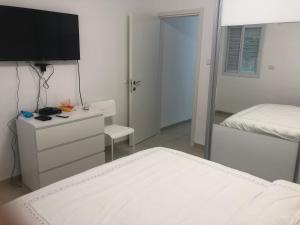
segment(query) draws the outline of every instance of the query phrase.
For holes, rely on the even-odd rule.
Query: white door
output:
[[[129,116],[130,126],[135,129],[135,141],[138,143],[158,133],[160,128],[160,89],[159,66],[159,56],[160,22],[158,18],[154,16],[137,14],[131,14],[129,20],[129,79],[130,83],[129,94]]]

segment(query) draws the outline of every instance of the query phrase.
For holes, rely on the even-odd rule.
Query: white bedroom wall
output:
[[[232,25],[251,24],[270,23],[289,22],[300,21],[300,4],[299,0],[236,0],[223,0],[223,4],[222,25],[225,26]]]
[[[198,105],[197,103],[195,138],[194,142],[203,145],[205,144],[206,128],[207,115],[208,97],[209,90],[210,70],[210,64],[213,33],[213,25],[216,14],[215,10],[216,8],[216,0],[162,0],[155,0],[155,8],[157,12],[167,12],[181,10],[197,9],[202,8],[204,9],[203,25],[202,34],[201,52],[200,73],[199,81],[198,86],[199,89],[198,94]]]
[[[161,128],[166,127],[192,118],[193,104],[193,90],[195,77],[197,49],[198,45],[197,41],[198,39],[198,16],[189,16],[185,17],[167,18],[162,20],[162,32],[161,36],[162,44],[162,77],[161,113]]]
[[[261,69],[259,74],[259,78],[247,78],[227,76],[222,75],[223,68],[222,63],[220,63],[219,72],[219,76],[217,92],[216,105],[217,110],[231,113],[235,113],[254,105],[268,103],[283,104],[287,104],[300,106],[300,66],[299,62],[300,56],[300,23],[285,23],[281,24],[269,24],[266,27],[262,52],[262,58]],[[269,69],[269,66],[273,66],[275,69]],[[222,52],[221,56],[225,56]],[[224,58],[220,61],[223,62]]]
[[[49,1],[31,0],[0,0],[0,5],[7,5],[79,14],[80,24],[81,60],[82,91],[85,100],[89,102],[110,99],[116,99],[118,114],[116,119],[118,123],[126,125],[128,122],[127,84],[127,15],[131,12],[153,12],[153,1],[143,0],[53,0]],[[1,100],[0,123],[0,180],[8,178],[12,167],[12,156],[10,148],[10,134],[7,128],[7,122],[16,114],[16,85],[17,83],[14,63],[0,63],[0,92]],[[78,103],[76,66],[73,62],[55,64],[55,73],[50,82],[50,89],[48,92],[48,105],[55,105],[64,100],[70,98],[74,103]],[[20,96],[20,109],[34,110],[37,91],[37,88],[33,78],[33,73],[26,64],[20,63],[20,70],[21,83]]]

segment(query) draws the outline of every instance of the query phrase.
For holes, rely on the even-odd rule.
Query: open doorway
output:
[[[161,58],[160,56],[161,86],[161,133],[168,133],[172,132],[176,137],[177,141],[181,140],[180,145],[197,150],[194,143],[195,123],[198,87],[199,69],[201,42],[201,11],[197,12],[177,12],[160,15],[161,31],[160,40]]]
[[[135,151],[139,151],[155,147],[165,147],[181,151],[198,156],[203,157],[204,153],[204,147],[194,144],[195,140],[196,115],[198,91],[200,71],[200,59],[203,19],[203,9],[191,10],[177,11],[169,13],[161,13],[157,16],[132,13],[129,17],[129,69],[128,73],[129,77],[129,126],[135,129],[136,133],[136,144]],[[115,157],[118,158],[133,153],[128,147],[127,143],[123,150],[121,145],[117,146]]]

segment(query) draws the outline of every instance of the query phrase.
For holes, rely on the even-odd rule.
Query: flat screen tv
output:
[[[79,27],[78,16],[70,14],[45,11],[7,6],[0,6],[0,28],[1,32],[0,37],[0,61],[39,61],[62,60],[80,60],[79,32]]]

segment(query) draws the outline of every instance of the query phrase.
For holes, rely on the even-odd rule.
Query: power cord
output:
[[[17,112],[15,117],[8,122],[7,126],[9,129],[12,135],[11,141],[10,146],[11,144],[11,148],[13,155],[13,166],[10,177],[10,183],[13,185],[22,186],[20,182],[15,182],[14,177],[17,167],[18,152],[17,141],[16,121],[18,118],[20,114],[19,104],[20,100],[19,96],[20,86],[21,82],[19,74],[19,65],[17,61],[16,63],[16,69],[17,87],[16,102],[16,106]]]
[[[33,65],[34,64],[29,63],[30,66],[35,72],[38,77],[38,85],[39,85],[37,98],[36,107],[36,111],[38,110],[39,106],[40,97],[41,93],[41,84],[43,81],[43,87],[46,91],[46,103],[47,101],[47,91],[50,87],[49,82],[55,72],[55,69],[53,65],[51,65],[52,67],[52,71],[48,78],[46,80],[44,77],[44,73],[40,74],[39,70]],[[80,102],[83,108],[84,104],[81,88],[81,81],[80,64],[78,59],[77,61],[77,65],[78,83],[78,89],[80,98]]]
[[[47,107],[48,104],[48,94],[47,92],[50,87],[49,82],[55,72],[55,70],[54,65],[51,65],[52,69],[52,71],[48,77],[48,78],[44,80],[43,85],[43,87],[45,91],[45,103]]]
[[[17,85],[17,98],[16,96],[17,100],[16,103],[17,113],[17,117],[19,116],[20,112],[19,106],[20,98],[19,99],[20,86],[21,82],[19,72],[19,65],[17,61],[16,64],[16,69]]]
[[[38,91],[36,103],[36,107],[35,112],[38,113],[39,109],[39,105],[41,93],[41,81],[43,76],[43,72],[41,76],[40,74],[38,77]]]
[[[52,77],[53,76],[55,72],[55,68],[54,65],[50,65],[52,66],[52,71],[46,80],[45,76],[44,78],[44,73],[40,73],[38,69],[31,63],[29,61],[29,66],[34,70],[36,75],[37,75],[38,81],[38,91],[36,103],[36,107],[35,111],[37,112],[39,108],[39,106],[41,95],[41,88],[42,86],[45,90],[46,98],[46,106],[48,102],[48,98],[47,91],[50,87],[49,82]]]
[[[81,87],[81,80],[80,69],[80,65],[79,60],[77,60],[77,64],[78,76],[78,87],[80,99],[82,107],[84,107],[84,104],[82,96]]]
[[[16,104],[16,110],[17,108],[16,116],[9,121],[8,120],[7,126],[12,135],[10,144],[13,156],[13,167],[10,176],[10,183],[19,187],[23,186],[22,185],[20,180],[15,180],[14,176],[16,172],[18,163],[18,154],[17,139],[18,139],[16,127],[16,121],[21,113],[19,105],[20,101],[20,89],[21,81],[19,71],[19,64],[20,63],[16,62],[16,68],[15,66],[16,72],[17,83]],[[43,76],[43,72],[41,75],[38,70],[35,66],[30,63],[29,64],[30,66],[35,72],[38,77],[39,84],[37,100],[37,110],[39,106],[40,97],[41,93],[41,83],[43,82],[43,85],[42,85],[45,89],[47,91],[50,87],[48,83],[55,72],[55,68],[52,64],[52,71],[48,78],[46,80]],[[46,96],[47,96],[47,92],[46,92]]]
[[[50,87],[49,82],[55,72],[55,70],[54,65],[51,65],[52,69],[52,71],[48,78],[44,80],[43,86],[47,91]]]
[[[37,76],[38,80],[38,93],[36,99],[36,105],[35,112],[38,112],[39,108],[40,97],[41,93],[41,82],[43,78],[43,74],[41,75],[37,68],[32,64],[30,62],[29,65],[35,72]]]

